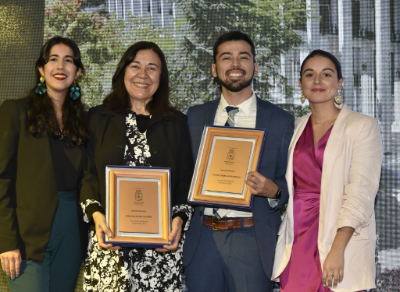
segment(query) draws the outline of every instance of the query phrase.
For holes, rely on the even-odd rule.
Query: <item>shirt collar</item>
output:
[[[252,96],[251,97],[240,104],[235,106],[236,107],[238,107],[240,112],[242,112],[248,117],[256,107],[257,106],[257,102],[255,93],[253,92]],[[228,106],[232,106],[234,105],[229,105],[225,99],[222,93],[221,92],[221,97],[217,113],[223,113],[221,112],[226,111],[226,107]]]

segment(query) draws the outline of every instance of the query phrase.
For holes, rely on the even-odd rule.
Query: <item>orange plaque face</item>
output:
[[[220,127],[206,126],[203,133],[190,190],[188,197],[188,201],[196,204],[206,204],[226,208],[239,208],[249,210],[252,208],[252,195],[249,187],[244,183],[247,177],[248,171],[256,171],[260,158],[260,154],[266,134],[266,131],[262,129],[250,129],[230,127]]]
[[[160,247],[166,244],[170,244],[169,237],[171,230],[171,211],[170,189],[169,185],[170,179],[170,169],[154,167],[150,168],[115,166],[106,166],[106,173],[107,182],[106,187],[106,217],[107,223],[114,235],[113,239],[106,236],[106,242],[122,246],[149,247]]]
[[[159,213],[158,182],[149,182],[130,180],[120,180],[119,181],[119,231],[122,232],[147,233],[153,233],[158,234],[160,229],[159,226]]]
[[[205,189],[207,191],[221,192],[238,194],[242,194],[245,183],[247,170],[250,162],[249,160],[252,148],[252,142],[236,140],[219,139],[217,138],[215,142],[207,177]]]

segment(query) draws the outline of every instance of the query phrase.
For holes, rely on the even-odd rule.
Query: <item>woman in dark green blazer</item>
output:
[[[86,154],[84,145],[89,136],[79,88],[75,83],[83,68],[79,49],[72,40],[60,37],[55,37],[46,42],[36,63],[37,86],[31,90],[27,98],[16,100],[7,100],[0,106],[0,258],[3,271],[8,275],[9,287],[11,291],[74,291],[82,262],[81,244],[79,221],[83,222],[77,203],[77,189],[86,159]],[[86,232],[81,227],[81,235]]]

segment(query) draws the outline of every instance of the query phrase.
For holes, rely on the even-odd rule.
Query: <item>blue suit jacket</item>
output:
[[[256,128],[263,128],[267,130],[267,134],[261,166],[259,172],[266,177],[278,184],[281,189],[281,198],[277,206],[271,207],[267,198],[263,197],[255,196],[253,210],[256,239],[259,251],[260,257],[266,275],[269,279],[271,277],[278,229],[281,222],[280,207],[287,203],[288,197],[288,190],[285,177],[287,162],[287,157],[288,147],[293,133],[294,125],[294,118],[290,113],[267,101],[264,101],[257,97],[257,107]],[[193,157],[196,160],[204,126],[214,124],[215,115],[221,99],[218,99],[204,104],[191,107],[188,111],[188,123],[191,137]],[[185,267],[189,265],[196,251],[200,237],[201,231],[201,225],[204,207],[195,207],[195,212],[191,221],[191,225],[187,233],[184,248],[183,263]]]

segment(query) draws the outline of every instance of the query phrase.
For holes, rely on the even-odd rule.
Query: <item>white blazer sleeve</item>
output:
[[[343,197],[343,202],[339,214],[337,228],[346,227],[353,227],[358,235],[362,227],[368,226],[370,218],[374,215],[374,201],[378,190],[380,177],[381,164],[383,155],[382,150],[382,141],[378,125],[375,119],[368,117],[361,125],[360,130],[354,140],[350,155],[351,158],[349,176],[349,182],[345,187],[345,193]]]

